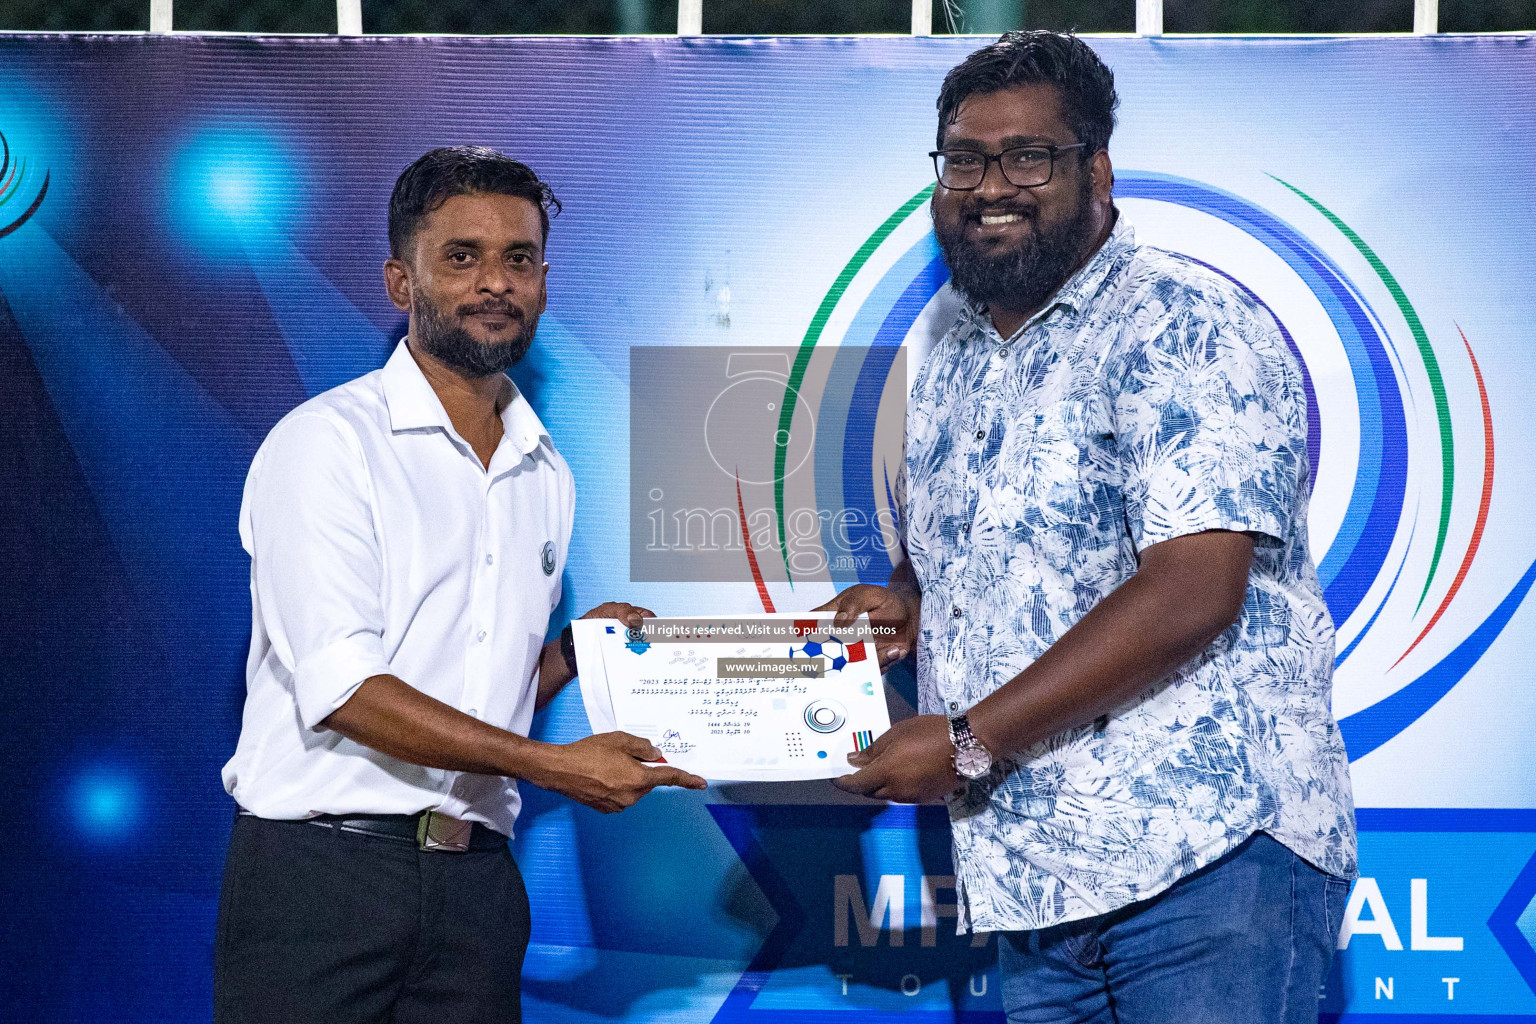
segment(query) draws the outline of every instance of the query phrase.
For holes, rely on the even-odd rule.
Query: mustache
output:
[[[462,305],[455,309],[456,315],[461,317],[473,315],[486,314],[503,315],[521,322],[524,318],[523,312],[515,306],[509,303],[492,300],[488,300],[474,305]]]

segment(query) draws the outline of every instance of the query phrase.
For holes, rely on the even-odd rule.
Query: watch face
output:
[[[968,779],[980,779],[989,773],[992,763],[992,759],[989,753],[983,748],[978,745],[957,749],[954,760],[957,773]]]

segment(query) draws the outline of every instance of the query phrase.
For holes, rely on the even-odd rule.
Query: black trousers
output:
[[[214,1021],[218,1024],[520,1024],[520,974],[530,932],[529,906],[522,876],[507,847],[458,853],[423,852],[411,844],[324,828],[302,822],[276,821],[241,815],[236,821],[227,856],[215,942]]]

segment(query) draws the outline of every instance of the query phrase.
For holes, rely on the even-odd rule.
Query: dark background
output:
[[[666,0],[363,0],[363,27],[370,34],[438,33],[461,34],[672,34],[676,27],[676,2]],[[1165,0],[1165,30],[1177,33],[1331,33],[1408,31],[1412,28],[1413,0]],[[704,32],[722,34],[809,34],[908,33],[911,8],[907,0],[704,0]],[[1018,27],[1099,32],[1134,31],[1134,0],[934,0],[934,32],[992,33]],[[180,31],[330,33],[336,31],[334,0],[174,0],[174,28]],[[67,31],[148,29],[149,0],[0,0],[0,30]],[[1439,29],[1444,32],[1536,30],[1536,0],[1439,0]]]

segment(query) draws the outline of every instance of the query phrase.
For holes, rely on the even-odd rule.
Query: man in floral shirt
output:
[[[1330,708],[1334,631],[1307,546],[1308,463],[1306,405],[1299,368],[1271,317],[1241,288],[1189,259],[1141,245],[1114,206],[1108,144],[1117,103],[1111,71],[1076,37],[1012,32],[951,70],[940,93],[934,227],[965,310],[916,375],[907,418],[906,549],[888,587],[852,587],[831,604],[844,622],[863,612],[903,630],[882,654],[889,661],[917,645],[921,711],[850,760],[861,770],[839,782],[848,790],[906,803],[949,797],[962,927],[999,932],[1003,1000],[1012,1022],[1314,1023],[1356,854],[1347,757]]]

